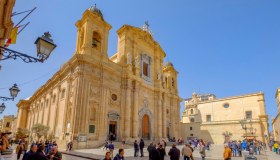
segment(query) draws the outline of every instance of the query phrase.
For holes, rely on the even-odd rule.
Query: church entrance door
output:
[[[109,126],[109,138],[111,141],[115,141],[117,136],[117,122],[115,121],[110,121]]]
[[[144,115],[142,121],[142,138],[147,140],[150,139],[150,123],[149,116],[148,115]]]

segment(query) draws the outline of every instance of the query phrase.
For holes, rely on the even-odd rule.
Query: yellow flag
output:
[[[11,32],[10,36],[11,42],[11,44],[15,44],[16,42],[18,30],[18,27],[14,27]]]

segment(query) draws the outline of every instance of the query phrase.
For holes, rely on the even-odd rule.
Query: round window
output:
[[[226,103],[222,106],[225,108],[229,108],[229,104],[227,103]]]
[[[117,99],[117,95],[116,94],[112,94],[112,100],[116,101]]]

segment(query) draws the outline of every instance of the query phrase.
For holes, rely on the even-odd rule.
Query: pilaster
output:
[[[138,113],[139,107],[138,109],[139,105],[139,99],[138,101],[139,93],[138,95],[139,89],[139,85],[137,81],[135,81],[134,86],[134,91],[133,96],[134,94],[134,101],[133,116],[133,138],[138,138],[139,128],[139,120],[138,116],[139,117]]]

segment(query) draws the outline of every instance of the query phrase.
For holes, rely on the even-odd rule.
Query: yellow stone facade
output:
[[[11,17],[13,8],[15,4],[15,0],[1,0],[0,3],[0,46],[3,46],[5,41],[5,39],[9,38],[9,36],[14,24],[13,23]]]
[[[205,95],[199,95],[194,93],[191,98],[185,100],[185,109],[182,116],[181,123],[182,132],[181,133],[182,138],[186,140],[194,138],[204,139],[204,140],[212,142],[216,144],[222,144],[227,141],[232,140],[243,140],[244,137],[251,138],[255,138],[262,141],[266,142],[269,135],[268,128],[268,117],[266,113],[265,106],[265,101],[263,93],[258,93],[232,97],[217,99],[215,95],[211,94]],[[241,121],[246,122],[246,130],[244,125],[242,128]]]
[[[275,137],[273,137],[275,141],[280,141],[280,87],[278,90],[277,88],[276,95],[275,95],[278,111],[276,117],[272,119],[273,132],[273,136]]]
[[[0,124],[1,130],[1,132],[12,132],[12,127],[13,129],[14,120],[17,118],[13,115],[6,115],[8,116],[3,116],[3,118],[2,118],[0,123],[1,125]]]
[[[61,67],[59,71],[44,85],[40,88],[28,100],[21,100],[18,104],[18,118],[17,127],[30,129],[33,125],[38,123],[46,125],[50,127],[50,134],[54,135],[57,141],[65,146],[66,141],[74,140],[74,148],[88,148],[100,146],[108,136],[115,135],[117,141],[124,139],[131,142],[138,138],[142,137],[150,140],[165,139],[169,136],[179,137],[180,107],[181,99],[178,94],[177,79],[178,73],[174,68],[172,63],[164,63],[165,53],[160,46],[153,38],[149,31],[147,24],[140,28],[128,25],[124,25],[117,31],[118,37],[118,49],[116,54],[109,58],[107,53],[108,45],[108,37],[111,26],[104,19],[100,10],[95,7],[92,7],[83,13],[82,17],[76,24],[78,32],[76,50],[71,59]]]

